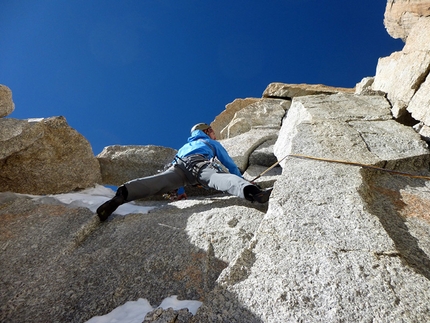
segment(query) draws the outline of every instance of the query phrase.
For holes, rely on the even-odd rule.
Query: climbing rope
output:
[[[296,158],[313,160],[326,162],[342,164],[354,166],[381,171],[386,172],[397,175],[420,179],[430,180],[430,176],[417,175],[404,172],[401,172],[371,165],[354,162],[345,161],[310,156],[297,154],[289,154],[284,157],[278,161],[250,181],[253,182],[272,169],[281,163],[285,159],[288,157],[292,157]]]

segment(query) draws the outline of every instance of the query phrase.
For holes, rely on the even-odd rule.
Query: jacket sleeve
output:
[[[218,160],[229,170],[229,172],[238,176],[242,177],[242,175],[239,169],[236,165],[232,158],[229,155],[226,150],[219,142],[212,140],[211,141],[211,145],[212,143],[215,147]]]

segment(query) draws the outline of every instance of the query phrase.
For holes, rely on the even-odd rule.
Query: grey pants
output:
[[[173,166],[163,172],[152,176],[136,179],[128,182],[124,184],[128,191],[127,201],[131,201],[142,198],[158,194],[162,194],[170,192],[184,186],[196,184],[190,182],[187,178],[183,170],[176,166]],[[244,188],[253,184],[236,175],[223,172],[217,169],[210,164],[208,164],[202,167],[196,179],[197,182],[204,186],[228,193],[239,197],[244,198]]]

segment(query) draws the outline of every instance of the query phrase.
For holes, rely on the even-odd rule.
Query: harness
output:
[[[199,139],[199,141],[201,141],[211,148],[212,151],[214,156],[210,159],[211,166],[218,170],[219,171],[223,172],[222,166],[215,162],[216,157],[216,151],[214,147],[206,140],[202,139]]]
[[[210,147],[213,153],[214,157],[209,160],[204,156],[200,154],[195,154],[187,156],[182,158],[176,155],[174,159],[176,160],[175,166],[179,167],[185,174],[187,179],[191,185],[195,185],[202,184],[198,182],[198,178],[202,169],[206,166],[211,165],[217,169],[222,170],[220,166],[213,162],[216,156],[216,151],[214,147],[207,141],[203,139],[199,139],[199,141],[203,142],[209,147]]]
[[[181,158],[180,156],[175,156],[175,162],[174,166],[180,168],[184,173],[188,181],[191,185],[195,185],[199,184],[197,180],[201,170],[205,165],[210,164],[210,160],[207,160],[205,156],[199,154],[196,154]]]

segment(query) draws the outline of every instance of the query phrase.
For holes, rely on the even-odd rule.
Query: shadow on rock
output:
[[[216,256],[217,251],[209,240],[205,248],[195,246],[185,229],[191,216],[198,217],[215,208],[233,207],[238,200],[220,197],[176,202],[152,211],[148,214],[134,214],[116,218],[101,224],[95,215],[86,208],[73,208],[62,205],[39,204],[31,199],[20,196],[0,194],[0,238],[1,304],[0,321],[5,322],[55,322],[83,322],[94,316],[106,314],[127,301],[145,298],[153,305],[159,305],[164,298],[178,294],[178,299],[199,300],[205,302],[207,296],[215,286],[215,282],[221,272],[229,264]],[[254,205],[245,202],[241,207],[253,209]]]
[[[370,210],[374,215],[378,217],[381,224],[394,243],[398,253],[382,254],[376,256],[398,256],[408,266],[421,275],[430,280],[430,240],[429,236],[430,226],[430,217],[428,213],[430,206],[430,188],[427,182],[423,180],[378,173],[373,171],[363,170],[363,179],[370,179],[367,183],[367,189],[361,192],[363,197],[367,202]]]

